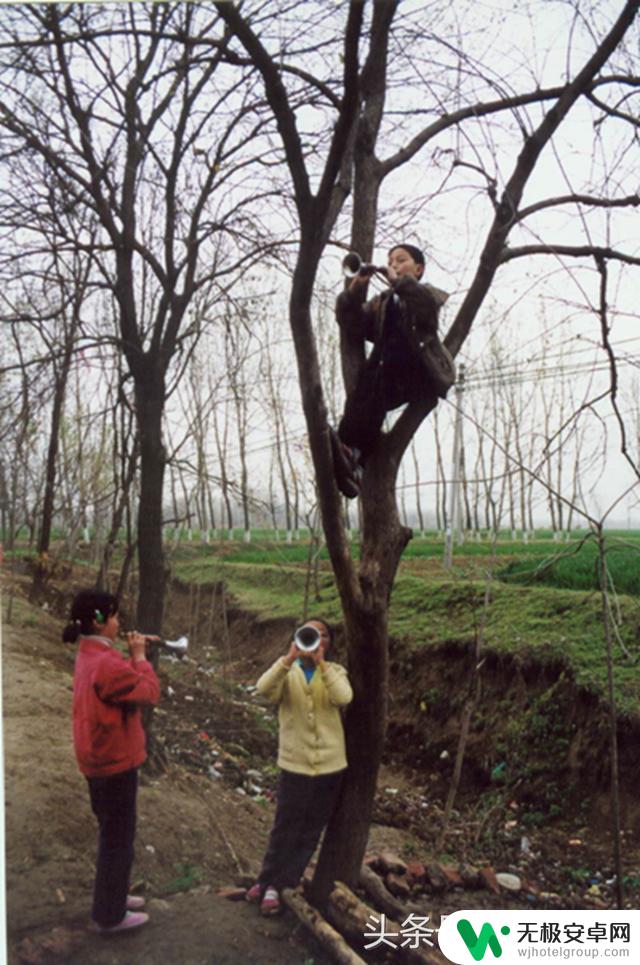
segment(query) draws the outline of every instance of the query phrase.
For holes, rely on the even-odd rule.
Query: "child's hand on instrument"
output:
[[[325,645],[322,641],[315,651],[311,651],[308,655],[310,656],[314,663],[316,667],[321,667],[324,661],[325,653]]]
[[[127,642],[130,655],[134,662],[144,660],[146,659],[146,650],[147,638],[136,631],[127,633]]]
[[[296,641],[292,641],[288,652],[284,658],[284,663],[290,668],[300,654],[300,652],[295,642]]]

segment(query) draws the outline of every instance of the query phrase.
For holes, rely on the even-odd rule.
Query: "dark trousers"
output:
[[[98,850],[92,916],[94,921],[103,926],[114,925],[123,919],[126,911],[126,901],[134,852],[134,842],[136,823],[137,770],[133,769],[112,776],[87,779],[92,809],[99,823]]]
[[[297,886],[307,865],[315,850],[321,835],[332,814],[340,788],[344,771],[318,776],[311,776],[281,770],[277,793],[276,815],[258,881],[264,890],[269,884],[278,889]]]
[[[365,363],[365,367],[360,376],[353,391],[347,398],[343,415],[338,427],[338,434],[341,441],[349,447],[359,449],[363,463],[377,442],[387,410],[385,400],[381,372]]]

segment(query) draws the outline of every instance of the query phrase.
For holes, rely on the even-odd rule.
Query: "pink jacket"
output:
[[[159,682],[151,664],[147,660],[134,663],[117,650],[104,638],[93,636],[80,638],[75,667],[73,702],[73,731],[75,751],[80,770],[87,777],[109,776],[137,767],[146,759],[145,735],[142,725],[140,707],[156,705],[160,695]]]

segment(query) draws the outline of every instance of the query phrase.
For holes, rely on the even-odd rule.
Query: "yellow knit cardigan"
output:
[[[325,663],[323,669],[317,668],[309,684],[300,665],[296,661],[289,669],[281,656],[257,681],[257,691],[272,702],[279,705],[279,741],[278,766],[284,770],[314,776],[343,770],[347,765],[344,734],[340,710],[352,700],[353,692],[345,669],[336,663]]]

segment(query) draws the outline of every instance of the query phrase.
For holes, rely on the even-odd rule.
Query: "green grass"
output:
[[[492,599],[484,632],[485,645],[492,651],[540,661],[566,662],[577,682],[603,695],[606,691],[606,667],[600,596],[596,588],[596,547],[592,540],[580,547],[577,535],[569,544],[540,539],[528,542],[505,541],[497,545],[497,554],[505,559],[492,586]],[[441,538],[431,536],[411,541],[401,563],[391,599],[389,633],[416,648],[472,643],[482,618],[485,572],[492,549],[490,542],[470,542],[455,548],[455,568],[449,573],[439,564],[444,547]],[[308,544],[301,542],[289,543],[264,541],[252,543],[182,544],[172,558],[173,573],[184,581],[199,583],[223,580],[236,606],[255,612],[260,619],[299,619],[303,612]],[[635,714],[640,703],[640,674],[635,663],[640,653],[640,539],[638,533],[607,534],[608,561],[621,615],[620,636],[631,657],[626,657],[617,641],[615,647],[615,675],[620,711]],[[320,600],[316,599],[312,580],[308,611],[336,622],[342,620],[339,600],[325,550],[320,566]]]
[[[506,567],[499,571],[498,576],[505,581],[533,585],[543,585],[572,590],[590,590],[599,588],[598,561],[598,549],[595,541],[590,541],[579,547],[565,547],[534,562],[523,559],[512,560]],[[623,541],[610,536],[607,541],[606,559],[612,587],[618,592],[640,597],[640,543],[627,539]]]
[[[164,894],[169,895],[192,890],[201,882],[203,875],[202,869],[186,863],[174,865],[175,876],[160,886],[160,894]]]
[[[301,616],[303,607],[306,576],[303,566],[250,563],[200,559],[187,562],[178,562],[175,567],[175,573],[182,581],[199,583],[222,580],[237,605],[255,612],[262,619],[289,617],[294,620]],[[317,612],[319,607],[328,620],[339,620],[341,614],[337,592],[331,572],[326,567],[320,575],[320,582],[322,598],[321,602],[316,601],[313,586],[310,593],[310,612]]]
[[[541,662],[566,662],[578,683],[601,694],[605,693],[607,680],[600,597],[598,593],[566,590],[553,590],[543,587],[507,586],[497,583],[492,586],[492,601],[488,610],[484,634],[485,646],[497,653],[508,653],[527,660],[533,658]],[[391,605],[390,632],[408,640],[416,647],[433,646],[449,641],[472,642],[482,619],[484,584],[480,582],[426,582],[418,577],[401,576],[397,581]],[[619,645],[615,645],[615,678],[620,711],[636,714],[640,699],[640,676],[637,663],[640,652],[637,629],[640,624],[640,601],[632,597],[620,597],[618,602],[623,620],[620,631],[622,640],[632,656],[627,658]]]
[[[518,659],[567,664],[578,683],[600,694],[606,693],[606,667],[600,596],[597,591],[553,588],[546,584],[532,586],[494,581],[491,589],[492,601],[487,614],[483,640],[492,652],[516,655]],[[452,574],[431,565],[428,569],[412,560],[400,567],[390,603],[389,632],[416,648],[471,643],[482,621],[485,581],[459,570]],[[261,619],[282,618],[299,619],[302,614],[305,582],[305,566],[249,563],[200,557],[177,563],[175,572],[181,579],[198,582],[223,579],[236,604],[256,612]],[[616,642],[615,650],[615,677],[620,712],[635,713],[640,702],[640,674],[635,660],[640,656],[640,600],[634,595],[621,595],[617,598],[622,618],[620,637],[632,656],[628,658]],[[342,615],[331,571],[325,566],[320,575],[321,601],[316,601],[312,591],[309,610],[339,623]],[[593,560],[591,547],[580,553],[586,570]]]

